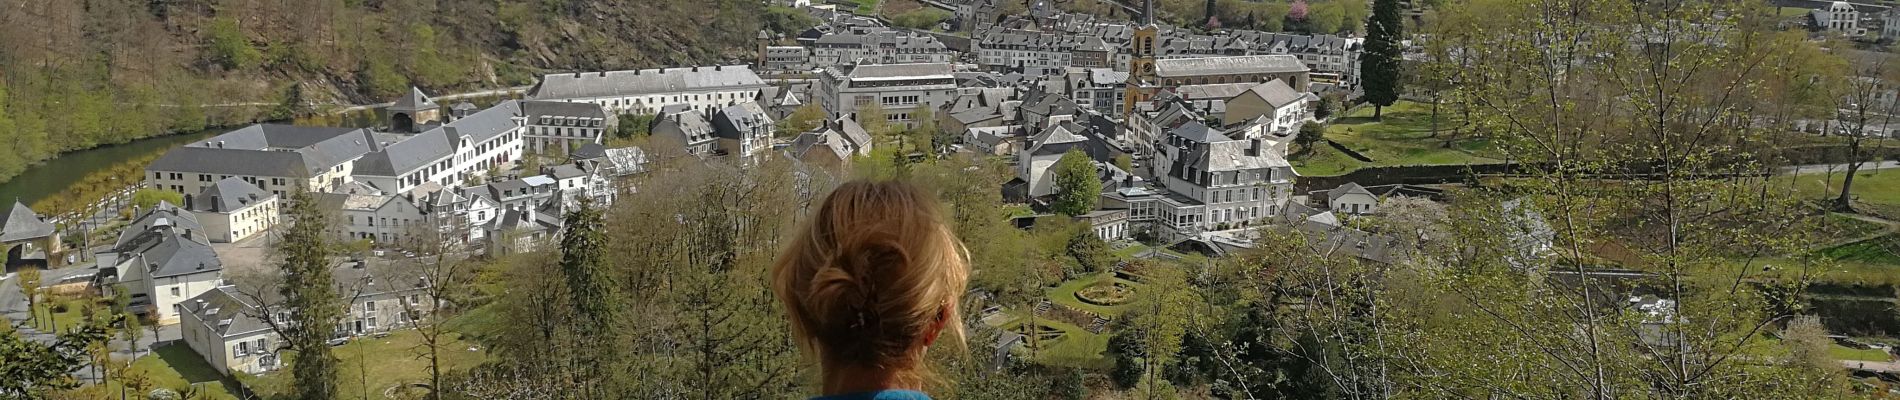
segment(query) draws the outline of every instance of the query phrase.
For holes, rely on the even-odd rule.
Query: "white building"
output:
[[[279,219],[279,197],[263,190],[238,177],[219,180],[194,196],[189,194],[184,197],[186,206],[203,225],[210,241],[224,243],[240,241],[268,231]]]
[[[341,240],[369,240],[381,246],[400,244],[406,240],[411,240],[433,228],[424,217],[423,212],[407,198],[402,196],[379,194],[319,193],[315,196],[320,208],[333,213],[338,220],[331,229]]]
[[[1284,158],[1283,149],[1264,138],[1236,139],[1237,132],[1223,131],[1194,121],[1172,130],[1159,147],[1153,168],[1166,193],[1150,192],[1142,196],[1130,194],[1114,202],[1143,202],[1151,204],[1130,205],[1132,221],[1138,216],[1152,218],[1161,236],[1169,238],[1188,238],[1205,231],[1234,229],[1249,226],[1280,213],[1290,200],[1295,173]]]
[[[1294,134],[1302,125],[1313,118],[1308,111],[1308,95],[1294,90],[1283,81],[1276,79],[1268,82],[1252,85],[1245,91],[1225,101],[1225,112],[1222,120],[1227,124],[1237,124],[1259,119],[1265,126],[1266,132],[1278,135]]]
[[[220,180],[236,177],[280,197],[285,197],[299,186],[311,191],[327,191],[352,181],[354,163],[367,154],[380,148],[376,134],[366,129],[260,124],[246,127],[170,150],[146,167],[145,186],[188,194],[199,193]]]
[[[750,161],[756,162],[771,149],[775,121],[759,103],[751,101],[746,101],[721,108],[713,115],[712,121],[718,144],[718,149],[728,155]]]
[[[180,303],[222,284],[222,264],[206,238],[204,229],[190,212],[162,201],[158,206],[145,212],[124,229],[113,246],[97,254],[99,270],[94,280],[99,288],[127,291],[131,310],[137,314],[155,313],[154,317],[163,325],[175,323],[181,311]]]
[[[227,376],[237,373],[256,374],[277,370],[284,365],[282,340],[271,324],[289,324],[287,311],[280,309],[281,299],[274,290],[225,285],[214,288],[181,303],[181,339],[215,369]],[[429,294],[429,282],[422,276],[399,273],[401,268],[380,264],[371,267],[368,261],[345,261],[333,267],[331,273],[339,300],[348,307],[337,322],[336,338],[370,335],[411,327],[416,320],[435,311],[437,304]]]
[[[1371,214],[1376,212],[1380,199],[1365,187],[1349,182],[1337,188],[1315,192],[1311,194],[1313,200],[1323,201],[1326,207],[1333,212],[1357,215]]]
[[[768,85],[748,67],[743,65],[668,68],[545,75],[528,93],[528,98],[534,100],[585,102],[602,105],[609,114],[658,114],[665,105],[682,104],[696,111],[706,113],[732,103],[756,99],[761,89]]]
[[[1859,23],[1861,13],[1850,3],[1843,1],[1834,1],[1826,9],[1817,9],[1810,12],[1816,24],[1824,31],[1840,33],[1849,36],[1859,37],[1866,33]]]
[[[851,31],[837,32],[823,35],[810,43],[810,61],[813,66],[821,68],[857,64],[949,63],[955,58],[955,53],[931,36],[896,30],[880,30],[860,33]]]
[[[584,144],[599,144],[604,136],[611,133],[617,126],[616,119],[597,104],[553,101],[521,101],[520,107],[524,117],[525,126],[522,131],[527,151],[546,154],[555,151],[565,154]]]
[[[820,75],[819,90],[815,96],[831,118],[856,113],[875,104],[882,109],[888,121],[894,124],[909,127],[918,122],[911,117],[923,109],[936,110],[953,99],[957,93],[957,83],[950,64],[939,63],[911,64],[858,65],[828,68]]]
[[[454,186],[471,179],[485,176],[489,170],[519,159],[523,152],[523,131],[527,118],[520,101],[508,100],[494,106],[413,135],[388,137],[376,150],[355,160],[353,170],[355,180],[364,182],[385,193],[404,194],[419,185],[432,182],[444,186]]]

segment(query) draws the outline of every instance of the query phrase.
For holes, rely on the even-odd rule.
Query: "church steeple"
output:
[[[1155,14],[1153,4],[1153,0],[1144,0],[1142,13],[1139,22],[1144,25],[1151,25],[1156,23],[1154,16]]]

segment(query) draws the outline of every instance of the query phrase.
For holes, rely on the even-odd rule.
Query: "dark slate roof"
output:
[[[1267,102],[1271,107],[1280,108],[1304,98],[1303,94],[1295,90],[1285,82],[1279,79],[1274,79],[1270,81],[1252,86],[1247,92],[1258,96]]]
[[[760,129],[770,130],[773,123],[771,118],[757,102],[748,101],[743,103],[732,105],[719,109],[714,119],[716,133],[720,138],[737,139],[743,137],[744,133]]]
[[[745,65],[720,66],[634,70],[546,75],[529,91],[528,98],[542,100],[626,96],[689,91],[755,89],[765,86],[764,81]]]
[[[605,119],[607,114],[604,108],[598,104],[589,102],[544,101],[534,100],[520,101],[521,112],[528,118],[529,123],[534,123],[538,117],[546,116],[551,117],[573,117]]]
[[[1349,194],[1362,194],[1373,197],[1373,193],[1355,182],[1349,182],[1334,189],[1327,191],[1327,200],[1332,201]]]
[[[1289,55],[1255,55],[1243,56],[1163,59],[1155,61],[1155,72],[1158,77],[1179,77],[1240,74],[1301,72],[1308,71],[1308,67],[1295,56]]]
[[[123,229],[113,247],[117,251],[129,251],[132,244],[137,240],[140,235],[152,230],[175,230],[179,228],[195,231],[202,231],[203,227],[197,220],[195,215],[162,199],[156,206],[140,215]]]
[[[7,214],[3,215],[4,220],[0,220],[0,241],[12,241],[50,236],[55,234],[56,228],[53,224],[43,221],[39,215],[23,204],[16,200]]]
[[[556,179],[567,179],[586,175],[588,173],[579,166],[572,164],[562,164],[549,167],[549,175]]]
[[[202,293],[179,304],[185,311],[204,323],[210,331],[221,337],[237,336],[270,329],[269,324],[256,316],[261,312],[259,308],[244,299],[235,286],[221,286]]]
[[[152,278],[160,278],[221,270],[221,263],[217,255],[208,244],[187,238],[184,232],[171,229],[156,229],[138,233],[127,248],[117,249],[120,253],[125,253],[121,259],[131,259],[137,256]]]
[[[206,212],[231,212],[268,199],[275,196],[238,177],[232,177],[217,181],[203,190],[188,204],[192,207],[191,211]]]
[[[1172,130],[1171,134],[1196,142],[1209,143],[1233,140],[1217,129],[1209,127],[1198,121],[1190,121]]]
[[[847,66],[843,75],[852,79],[910,78],[924,76],[939,76],[952,77],[952,64],[944,63],[911,63],[909,64],[882,64]]]
[[[432,99],[425,95],[417,88],[412,86],[410,92],[403,97],[395,101],[393,105],[389,107],[389,111],[404,112],[410,112],[435,109],[440,108]]]
[[[360,157],[379,148],[372,133],[367,129],[308,127],[263,124],[246,127],[169,151],[147,167],[147,171],[164,171],[234,175],[299,177],[312,176],[343,162]]]
[[[606,149],[602,144],[588,142],[581,145],[568,153],[571,160],[588,160],[606,157]]]
[[[472,145],[499,136],[516,128],[514,117],[521,115],[521,101],[508,100],[494,106],[421,133],[384,146],[380,151],[369,153],[358,160],[354,166],[354,173],[365,175],[394,177],[411,172],[454,153],[460,140],[465,137]]]

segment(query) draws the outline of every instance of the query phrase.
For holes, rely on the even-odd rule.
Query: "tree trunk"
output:
[[[1375,109],[1375,115],[1372,119],[1382,121],[1382,112],[1383,106],[1376,103],[1374,103]]]
[[[1439,96],[1435,94],[1433,97],[1431,113],[1431,132],[1429,137],[1436,138],[1439,133],[1439,107],[1440,103]],[[1447,147],[1450,145],[1449,141],[1447,141]]]
[[[1847,168],[1840,194],[1834,201],[1834,210],[1842,212],[1853,212],[1851,193],[1854,178],[1862,163],[1857,159],[1847,163]],[[1858,154],[1858,151],[1854,151],[1853,154]],[[1856,148],[1859,146],[1851,146]]]

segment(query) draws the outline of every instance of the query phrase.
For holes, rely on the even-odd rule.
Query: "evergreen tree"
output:
[[[1401,90],[1403,24],[1398,0],[1375,0],[1372,14],[1367,23],[1367,34],[1360,72],[1366,100],[1375,106],[1375,119],[1381,118],[1383,107],[1392,105],[1397,101]]]
[[[287,215],[291,223],[273,249],[284,258],[280,265],[282,284],[278,289],[283,300],[280,309],[288,314],[290,323],[274,326],[291,352],[292,391],[302,400],[329,400],[338,398],[337,375],[339,360],[333,355],[327,342],[344,312],[330,269],[331,246],[326,242],[327,218],[309,192],[299,189],[292,197]]]
[[[574,328],[580,339],[597,343],[611,342],[616,313],[620,311],[618,290],[603,261],[602,254],[605,238],[601,231],[603,218],[600,210],[584,201],[579,208],[565,215],[564,229],[561,239],[561,257],[558,265],[564,277],[579,322]],[[598,389],[599,370],[605,363],[607,353],[596,352],[579,354],[580,374],[584,379],[583,388]]]
[[[1077,216],[1094,211],[1101,191],[1101,183],[1094,165],[1089,156],[1078,149],[1072,149],[1059,159],[1053,167],[1055,197],[1052,206],[1056,212],[1072,216]]]

